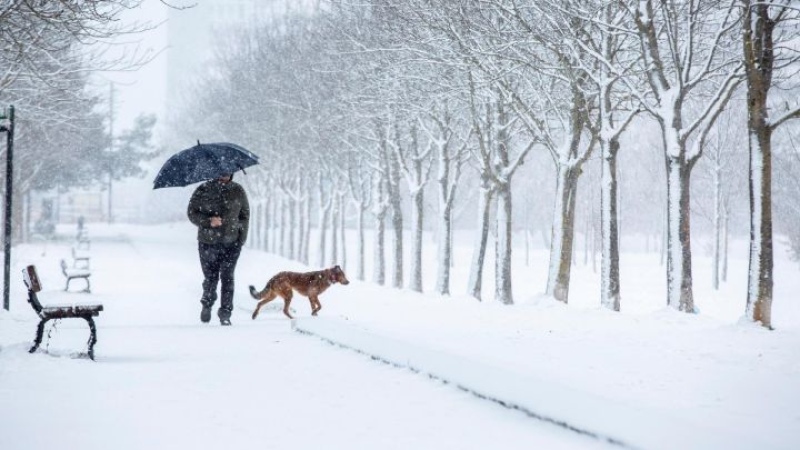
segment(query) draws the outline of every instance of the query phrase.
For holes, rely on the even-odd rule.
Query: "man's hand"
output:
[[[222,221],[221,217],[217,216],[214,216],[210,218],[210,225],[213,229],[222,225]]]

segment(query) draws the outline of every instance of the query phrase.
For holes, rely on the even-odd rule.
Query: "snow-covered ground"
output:
[[[458,243],[451,297],[431,294],[435,276],[434,256],[425,255],[425,295],[355,280],[354,254],[348,252],[349,286],[334,286],[322,296],[320,317],[311,317],[308,302],[299,296],[293,303],[297,320],[285,319],[277,303],[253,321],[249,317],[255,303],[246,292],[248,283],[260,287],[278,270],[316,270],[254,249],[245,249],[237,270],[237,291],[233,327],[199,323],[200,273],[193,228],[187,223],[150,226],[90,224],[93,294],[66,293],[58,261],[70,258],[70,239],[16,246],[12,259],[11,312],[0,311],[0,449],[89,448],[250,448],[453,449],[610,448],[620,444],[638,448],[800,448],[800,316],[798,267],[777,250],[773,332],[738,322],[744,308],[746,252],[733,252],[728,280],[719,291],[711,291],[708,258],[695,251],[695,297],[701,314],[687,316],[664,307],[664,274],[656,253],[625,252],[622,261],[622,314],[599,309],[597,278],[590,265],[576,264],[568,307],[540,295],[545,283],[547,252],[534,251],[527,266],[521,250],[514,254],[514,307],[462,296],[471,248]],[[45,303],[100,302],[106,307],[98,320],[97,362],[73,356],[84,348],[88,332],[82,320],[62,320],[36,355],[27,354],[38,320],[26,301],[20,270],[35,263],[45,287],[39,298]],[[491,269],[486,272],[485,297],[492,297]]]

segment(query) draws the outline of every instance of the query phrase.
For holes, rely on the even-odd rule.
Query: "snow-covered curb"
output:
[[[479,397],[522,412],[532,417],[559,425],[573,431],[626,447],[646,449],[728,449],[752,449],[760,446],[727,432],[715,432],[658,412],[631,407],[587,392],[582,392],[525,374],[518,373],[416,345],[357,328],[344,319],[321,318],[292,319],[292,326],[295,331],[320,338],[331,343],[366,355],[373,359],[429,376],[444,381]]]

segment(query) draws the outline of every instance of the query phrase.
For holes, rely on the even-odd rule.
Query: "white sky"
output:
[[[129,48],[138,45],[141,50],[157,54],[152,61],[135,71],[123,72],[105,72],[97,76],[100,91],[108,98],[109,83],[113,81],[115,88],[115,133],[130,128],[138,115],[154,113],[161,118],[165,109],[167,46],[167,26],[166,21],[167,9],[162,3],[152,0],[146,0],[141,7],[127,12],[122,17],[122,21],[148,21],[158,26],[154,29],[144,32],[139,35],[126,37],[124,42],[130,42]]]

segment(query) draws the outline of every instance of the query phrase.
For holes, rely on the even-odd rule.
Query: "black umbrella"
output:
[[[225,174],[231,174],[237,171],[259,163],[258,156],[238,145],[224,142],[216,143],[200,143],[199,140],[197,145],[179,152],[169,158],[164,164],[154,180],[154,189],[169,187],[187,186],[194,183],[217,178]]]

